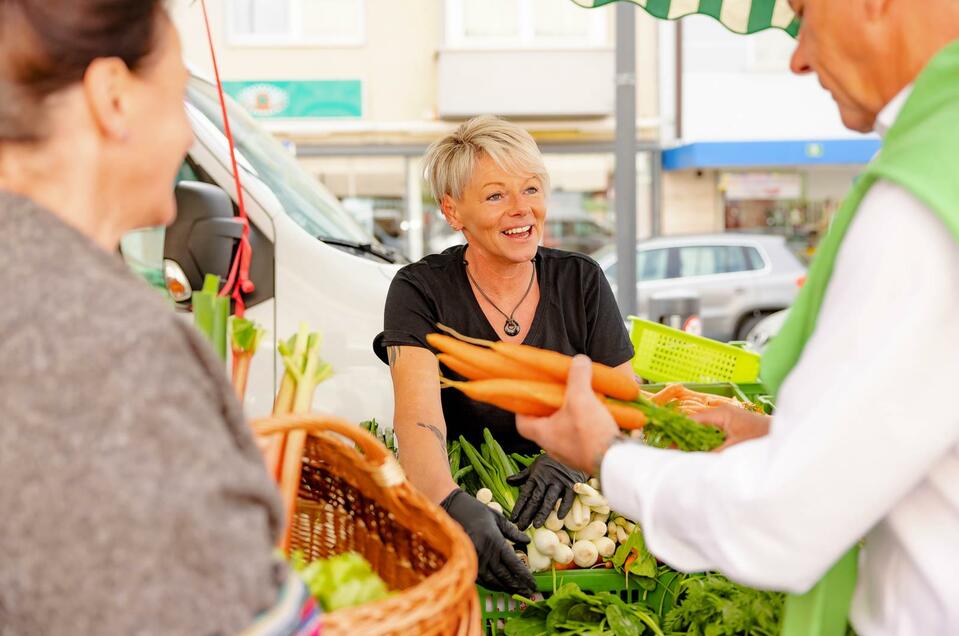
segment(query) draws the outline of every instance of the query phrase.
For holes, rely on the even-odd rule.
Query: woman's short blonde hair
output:
[[[426,152],[424,173],[437,204],[441,203],[445,194],[459,200],[475,168],[478,157],[483,154],[488,155],[502,169],[520,174],[533,174],[539,178],[544,192],[549,193],[549,180],[541,154],[535,141],[526,129],[493,115],[482,115],[464,122],[451,134],[433,143]]]

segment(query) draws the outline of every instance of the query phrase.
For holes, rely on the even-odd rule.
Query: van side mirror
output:
[[[202,182],[184,181],[177,184],[175,190],[177,212],[176,221],[166,229],[163,257],[179,266],[193,290],[201,290],[205,274],[214,274],[225,280],[228,276],[236,248],[242,236],[243,226],[235,220],[233,204],[228,194],[219,187]]]

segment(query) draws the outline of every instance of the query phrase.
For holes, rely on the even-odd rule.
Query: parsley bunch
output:
[[[667,406],[660,406],[641,396],[634,403],[623,403],[641,410],[648,420],[642,432],[645,444],[660,448],[676,448],[682,451],[710,451],[718,447],[725,441],[726,435],[724,431],[713,426],[696,422],[674,408]]]
[[[677,602],[667,613],[663,620],[663,627],[667,632],[683,634],[689,636],[777,636],[781,633],[784,599],[784,594],[760,591],[738,585],[717,574],[688,577],[682,582]]]

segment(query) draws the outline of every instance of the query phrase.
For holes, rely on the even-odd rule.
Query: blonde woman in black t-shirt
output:
[[[401,463],[414,484],[443,507],[463,526],[473,541],[479,557],[479,582],[490,588],[529,593],[533,585],[532,576],[505,541],[529,542],[523,531],[530,525],[541,526],[558,500],[562,517],[573,503],[572,484],[586,477],[543,455],[516,480],[522,488],[513,516],[515,525],[458,489],[450,474],[446,449],[447,436],[480,439],[483,428],[490,428],[507,452],[538,451],[517,434],[513,415],[454,392],[440,392],[439,375],[459,376],[440,364],[425,339],[439,321],[469,336],[524,343],[570,354],[584,353],[633,377],[629,363],[633,350],[610,288],[597,263],[582,255],[540,247],[547,211],[549,178],[535,141],[524,128],[489,115],[467,121],[452,134],[433,144],[426,154],[426,173],[433,194],[452,229],[462,232],[467,243],[402,268],[391,285],[385,309],[384,332],[377,337],[373,348],[391,367],[395,399],[394,428],[399,439]]]

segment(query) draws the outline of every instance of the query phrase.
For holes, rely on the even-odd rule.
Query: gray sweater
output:
[[[233,634],[274,602],[283,576],[271,557],[280,522],[279,501],[221,365],[203,339],[154,291],[127,269],[123,262],[30,201],[0,191],[0,635]]]

